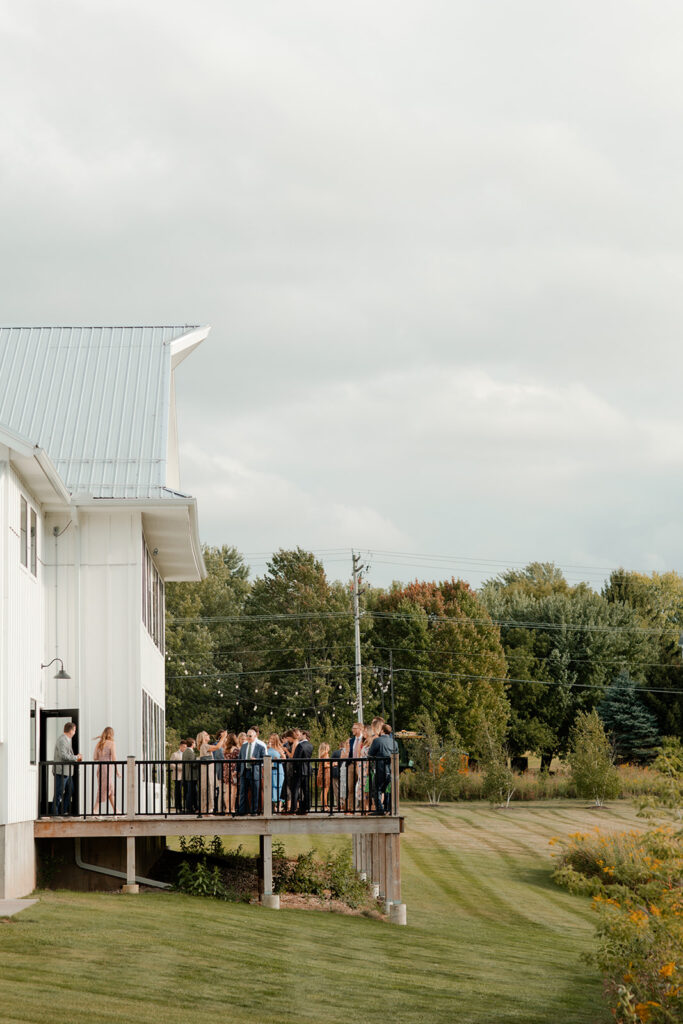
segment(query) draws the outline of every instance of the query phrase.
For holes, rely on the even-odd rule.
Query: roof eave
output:
[[[153,499],[96,498],[85,495],[75,495],[72,502],[75,506],[89,509],[136,508],[142,512],[143,529],[148,547],[154,552],[154,560],[161,575],[165,582],[198,582],[205,578],[207,573],[203,558],[199,534],[196,498],[188,496]]]

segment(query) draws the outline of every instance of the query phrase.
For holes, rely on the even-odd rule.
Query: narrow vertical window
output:
[[[20,502],[20,556],[22,565],[28,568],[28,506],[25,498],[21,497]]]
[[[35,577],[37,574],[37,518],[35,510],[31,507],[30,512],[30,571]]]

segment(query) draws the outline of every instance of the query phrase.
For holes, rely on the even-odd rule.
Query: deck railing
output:
[[[398,814],[398,757],[387,758],[309,759],[216,760],[172,761],[128,759],[120,762],[40,762],[39,767],[39,816],[103,817],[112,816],[167,816],[174,815],[223,816],[342,815]]]
[[[128,766],[126,761],[110,762],[85,761],[77,762],[49,762],[39,762],[39,816],[94,817],[124,815],[126,807],[126,775]]]

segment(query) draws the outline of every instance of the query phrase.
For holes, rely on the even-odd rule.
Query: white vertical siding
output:
[[[43,554],[44,532],[40,507],[8,463],[2,463],[0,521],[3,537],[2,589],[3,593],[3,671],[1,676],[2,728],[0,751],[0,824],[13,823],[34,819],[37,805],[37,769],[30,765],[29,731],[31,698],[39,705],[41,701],[41,662],[43,658],[43,602],[44,585]],[[22,494],[36,511],[38,556],[36,576],[21,564],[20,551],[20,501]]]
[[[73,680],[65,684],[49,680],[47,706],[79,709],[79,747],[85,758],[91,758],[95,738],[107,725],[114,728],[118,758],[142,754],[141,712],[143,687],[164,707],[164,660],[143,626],[141,590],[142,582],[142,524],[140,511],[121,509],[80,509],[78,519],[59,538],[57,560],[58,589],[54,588],[55,545],[50,545],[50,584],[47,588],[47,648],[52,658],[58,652]],[[53,522],[63,528],[69,520],[47,517],[50,536]],[[57,629],[55,633],[55,593],[59,602]]]

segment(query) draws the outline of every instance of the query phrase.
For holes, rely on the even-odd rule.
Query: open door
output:
[[[51,812],[51,807],[54,797],[54,775],[51,766],[45,766],[44,762],[53,760],[55,744],[65,725],[69,722],[73,722],[77,727],[72,743],[72,747],[75,754],[79,752],[78,709],[40,709],[40,746],[39,817],[48,816]],[[72,813],[78,813],[79,802],[78,781],[78,772],[74,772],[74,789],[72,801]]]

